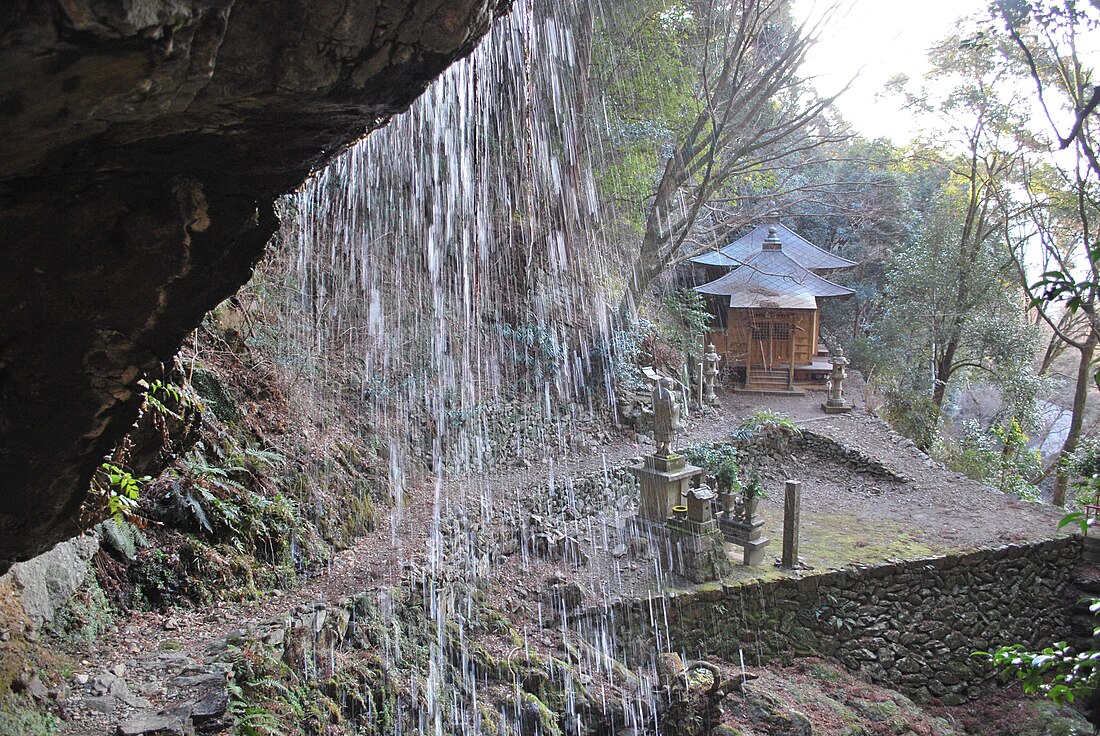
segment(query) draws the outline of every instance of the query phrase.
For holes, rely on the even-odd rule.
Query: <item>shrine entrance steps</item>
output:
[[[805,390],[791,385],[789,372],[786,368],[767,369],[762,366],[750,368],[748,381],[742,386],[734,388],[734,392],[764,394],[791,395],[805,395]]]

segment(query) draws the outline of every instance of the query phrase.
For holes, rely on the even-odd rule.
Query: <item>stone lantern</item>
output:
[[[718,364],[720,357],[716,352],[715,347],[712,342],[707,344],[707,352],[703,355],[704,365],[703,377],[704,381],[704,399],[707,404],[714,406],[717,402],[717,397],[715,391],[715,385],[718,372]]]
[[[838,345],[829,362],[832,366],[830,380],[830,389],[827,401],[821,405],[823,409],[827,414],[839,414],[852,412],[853,406],[843,398],[843,382],[846,377],[846,366],[851,363],[844,355],[842,348]]]

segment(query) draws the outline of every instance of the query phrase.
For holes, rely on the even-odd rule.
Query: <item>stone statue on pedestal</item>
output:
[[[678,398],[674,389],[674,381],[670,378],[664,378],[657,381],[652,392],[652,400],[654,416],[654,436],[657,446],[656,455],[660,457],[672,457],[672,445],[676,432],[680,426],[680,416],[681,410]]]

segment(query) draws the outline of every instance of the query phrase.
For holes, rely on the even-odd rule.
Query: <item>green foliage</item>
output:
[[[656,325],[643,319],[639,319],[632,322],[628,328],[615,332],[610,339],[606,356],[615,386],[626,390],[639,391],[646,388],[646,382],[641,371],[640,361],[643,355],[643,344],[656,333]]]
[[[974,421],[968,420],[961,423],[961,431],[956,435],[941,432],[932,449],[933,454],[951,469],[1028,501],[1037,502],[1041,499],[1039,491],[1029,480],[1041,475],[1041,462],[1038,451],[1028,449],[1028,438],[1017,419],[1011,418],[984,430]]]
[[[1076,651],[1064,642],[1059,642],[1035,652],[1020,644],[1003,646],[991,653],[975,651],[975,656],[988,659],[1005,679],[1014,679],[1020,683],[1025,693],[1042,695],[1059,704],[1068,704],[1089,696],[1100,684],[1100,651]],[[1095,615],[1100,609],[1100,601],[1093,600],[1089,610]]]
[[[117,520],[123,520],[137,516],[142,487],[153,479],[147,475],[136,479],[131,472],[113,463],[105,462],[99,466],[92,482],[91,493],[99,496],[108,515]]]
[[[182,420],[181,413],[169,407],[169,403],[180,411],[201,411],[202,407],[197,396],[188,389],[158,379],[150,382],[142,380],[138,383],[144,390],[142,395],[143,399],[142,411],[152,410],[164,416],[169,416]]]
[[[130,577],[134,586],[132,600],[125,603],[141,608],[162,608],[181,603],[189,596],[197,598],[196,592],[202,584],[197,575],[194,579],[189,579],[178,550],[153,549],[142,553],[131,568]]]
[[[622,203],[621,215],[640,231],[644,215],[643,205],[651,195],[660,170],[660,157],[664,148],[674,142],[687,112],[695,106],[694,89],[697,73],[697,47],[692,43],[698,29],[688,4],[679,0],[626,0],[605,7],[597,16],[594,37],[591,80],[593,87],[591,94],[603,104],[591,107],[602,117],[596,125],[606,125],[611,144],[602,166],[595,172],[599,188],[609,200]]]
[[[687,448],[684,452],[685,457],[690,463],[706,470],[713,478],[719,492],[727,492],[733,494],[740,494],[743,490],[741,479],[741,470],[738,460],[738,451],[736,446],[726,443],[707,445],[700,445]]]
[[[147,547],[149,543],[139,527],[125,519],[112,518],[106,520],[96,527],[100,533],[103,545],[128,559],[133,559],[141,548]]]
[[[530,390],[555,380],[559,373],[564,354],[562,347],[553,328],[537,323],[514,325],[499,322],[495,329],[505,343],[504,354],[510,356],[512,361],[520,370],[518,378],[523,388]]]
[[[684,450],[684,457],[692,464],[704,468],[712,474],[716,474],[722,466],[731,462],[737,464],[738,452],[736,446],[728,443],[713,444],[692,446]]]
[[[743,485],[740,478],[740,467],[736,460],[732,458],[725,459],[717,470],[714,475],[717,486],[719,491],[733,494],[737,494],[747,490]]]
[[[1090,437],[1083,440],[1066,463],[1066,469],[1075,479],[1072,486],[1077,498],[1091,501],[1100,491],[1100,437]]]
[[[276,714],[269,710],[268,702],[277,699],[284,699],[289,692],[283,679],[289,679],[293,672],[274,656],[274,650],[261,649],[254,644],[231,652],[235,679],[229,683],[229,714],[233,719],[233,732],[245,736],[282,736],[287,733],[286,726]],[[295,715],[304,714],[300,707]]]
[[[693,289],[675,289],[666,296],[665,305],[674,320],[674,325],[664,332],[665,339],[687,357],[693,352],[697,354],[702,353],[702,339],[709,329],[712,317],[707,309],[703,295]]]
[[[939,419],[939,411],[932,399],[926,392],[917,392],[903,389],[898,384],[889,384],[883,388],[885,418],[899,433],[913,440],[919,447],[927,449],[932,446],[938,429]]]
[[[732,436],[736,441],[747,441],[762,440],[766,442],[785,443],[788,439],[801,437],[801,431],[791,419],[784,414],[768,410],[756,410],[743,420]]]
[[[1060,529],[1070,525],[1077,525],[1081,534],[1083,535],[1087,534],[1089,529],[1094,524],[1094,519],[1089,518],[1083,511],[1074,511],[1064,515],[1060,520],[1057,527]]]
[[[750,479],[748,483],[744,485],[743,493],[745,500],[767,498],[767,494],[758,470],[754,469],[750,475]]]
[[[990,433],[1000,444],[1000,455],[997,471],[997,487],[1003,492],[1014,494],[1026,500],[1038,502],[1041,498],[1037,488],[1029,480],[1038,477],[1042,472],[1041,456],[1038,450],[1028,450],[1029,438],[1024,432],[1017,417],[1012,417],[990,428]]]
[[[197,395],[201,396],[204,403],[219,421],[232,425],[240,419],[240,412],[232,393],[221,376],[212,370],[199,366],[193,368],[190,372],[191,383]]]
[[[999,463],[1000,453],[991,433],[986,432],[979,424],[971,419],[960,423],[960,431],[957,438],[940,436],[933,447],[933,454],[953,471],[961,473],[976,480],[984,481],[993,476]]]

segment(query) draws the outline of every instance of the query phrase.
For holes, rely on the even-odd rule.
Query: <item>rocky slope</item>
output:
[[[255,3],[214,0],[18,0],[0,7],[0,237],[4,266],[0,271],[0,531],[0,571],[74,533],[74,516],[96,465],[132,423],[137,413],[136,380],[169,360],[203,314],[242,285],[276,226],[272,203],[335,153],[407,106],[442,69],[474,46],[509,0],[360,0],[356,2],[285,0]]]

